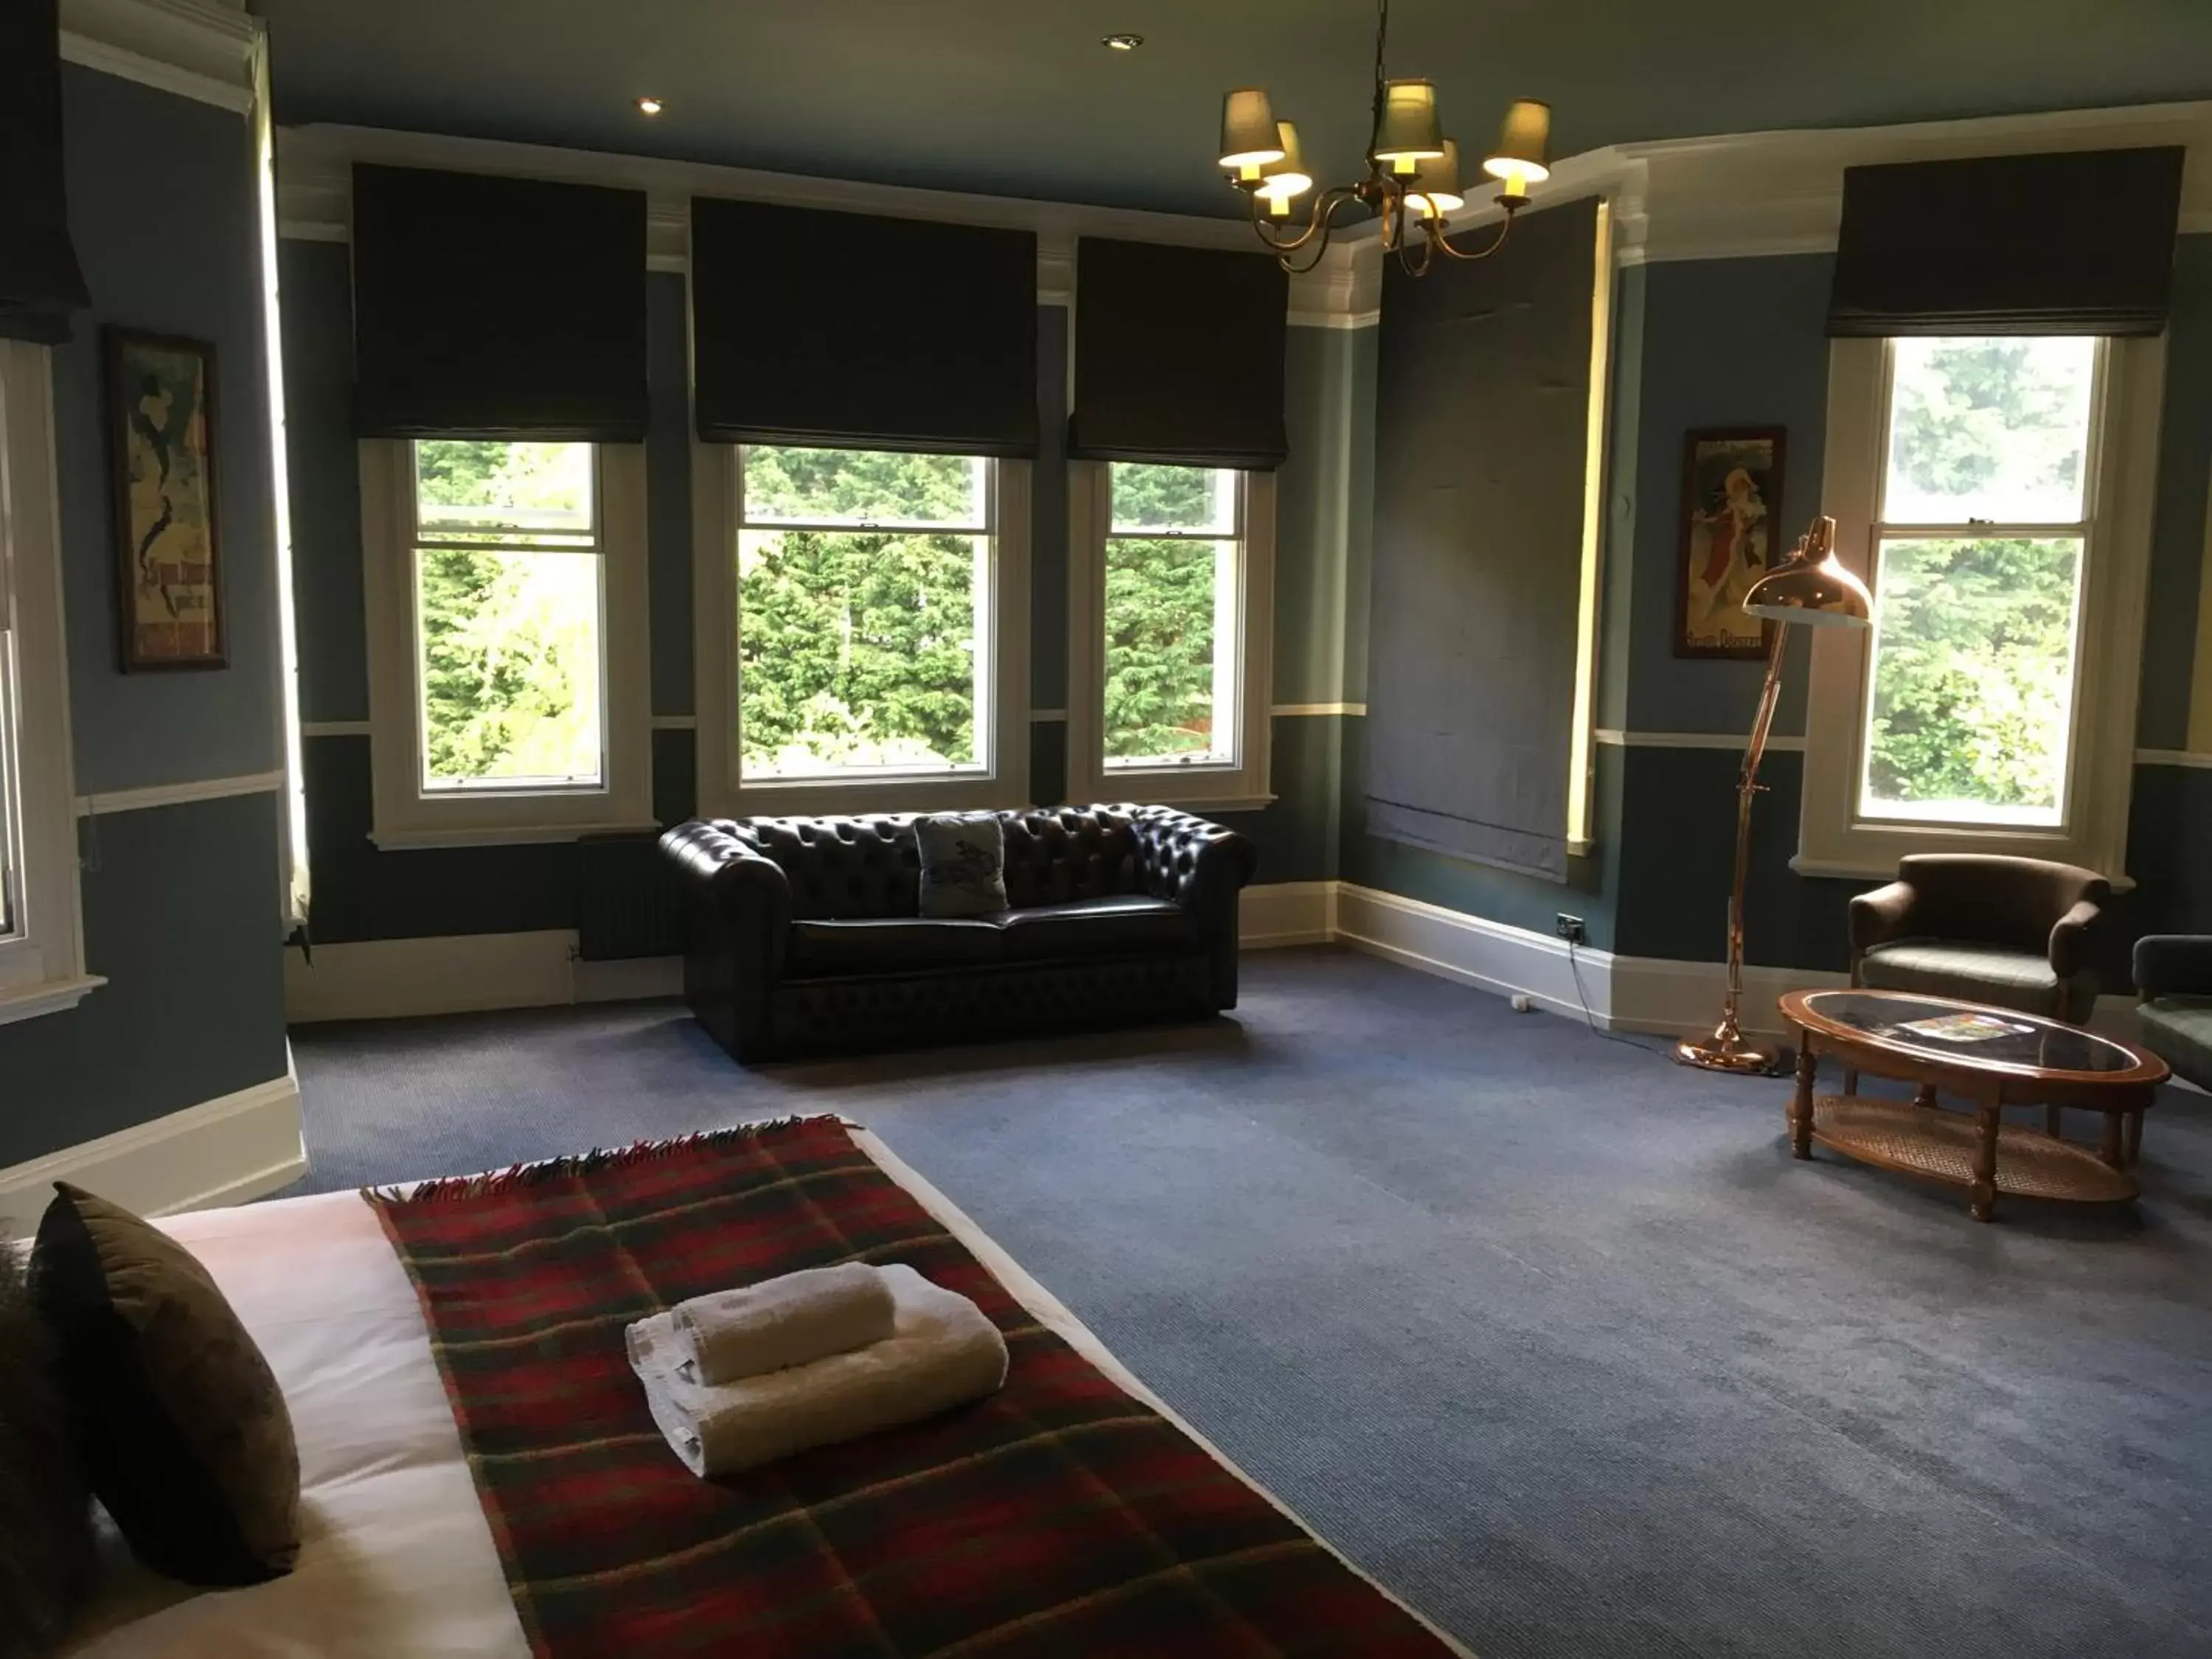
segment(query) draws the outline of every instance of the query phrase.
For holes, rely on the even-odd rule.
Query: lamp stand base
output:
[[[1771,1075],[1777,1068],[1777,1051],[1771,1047],[1747,1040],[1742,1035],[1732,1010],[1711,1033],[1686,1037],[1676,1045],[1674,1054],[1679,1063],[1737,1075]]]

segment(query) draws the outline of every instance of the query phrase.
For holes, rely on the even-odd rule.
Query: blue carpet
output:
[[[1316,949],[1248,957],[1243,1006],[1212,1024],[743,1072],[667,1005],[302,1030],[295,1035],[316,1189],[470,1170],[756,1118],[834,1109],[874,1128],[1067,1302],[1139,1374],[1350,1557],[1489,1659],[1754,1656],[2205,1658],[2212,1640],[2212,1100],[2168,1090],[2146,1127],[2142,1203],[2130,1212],[2002,1204],[1996,1225],[1973,1224],[1960,1194],[1782,1145],[1784,1083],[1695,1074],[1655,1052],[1370,958]]]

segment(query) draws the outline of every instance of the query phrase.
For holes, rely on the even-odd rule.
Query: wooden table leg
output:
[[[1842,1092],[1846,1096],[1855,1096],[1858,1093],[1859,1073],[1856,1067],[1845,1066],[1842,1074]]]
[[[1979,1102],[1979,1137],[1974,1162],[1971,1209],[1973,1218],[1983,1223],[1993,1219],[1998,1141],[2002,1114],[2002,1094],[1994,1085],[1984,1091]]]
[[[2137,1108],[2125,1114],[2124,1142],[2124,1163],[2129,1167],[2134,1167],[2139,1160],[2144,1113],[2142,1108]]]
[[[2124,1133],[2123,1117],[2127,1115],[2118,1111],[2106,1111],[2104,1115],[2104,1123],[2099,1156],[2105,1164],[2116,1170],[2124,1168]]]
[[[1915,1105],[1923,1109],[1934,1109],[1938,1103],[1938,1093],[1936,1085],[1932,1083],[1923,1083],[1919,1087],[1915,1098]]]
[[[2056,1103],[2046,1107],[2046,1130],[2052,1139],[2063,1139],[2063,1108]]]
[[[1789,1109],[1789,1124],[1793,1156],[1799,1159],[1809,1159],[1817,1058],[1809,1031],[1801,1032],[1796,1076],[1796,1085]]]

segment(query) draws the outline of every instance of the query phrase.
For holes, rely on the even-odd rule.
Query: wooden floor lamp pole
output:
[[[1768,623],[1771,637],[1761,696],[1739,774],[1734,872],[1727,921],[1727,993],[1722,1019],[1711,1032],[1686,1038],[1677,1045],[1676,1058],[1684,1063],[1714,1070],[1746,1074],[1767,1073],[1774,1068],[1774,1049],[1745,1039],[1738,1022],[1742,989],[1743,919],[1752,814],[1755,796],[1764,787],[1757,781],[1778,697],[1781,672],[1789,629],[1779,623]]]

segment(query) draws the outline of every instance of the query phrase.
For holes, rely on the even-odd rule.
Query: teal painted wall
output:
[[[81,793],[103,793],[265,773],[279,765],[276,604],[258,248],[251,132],[240,115],[65,64],[63,90],[70,222],[94,303],[53,356],[57,454],[76,782]],[[82,894],[88,970],[109,981],[72,1009],[0,1027],[0,1165],[12,1164],[284,1075],[277,797],[267,793],[81,820]],[[210,339],[216,345],[217,473],[229,667],[221,671],[127,676],[120,672],[100,333],[107,323]]]

